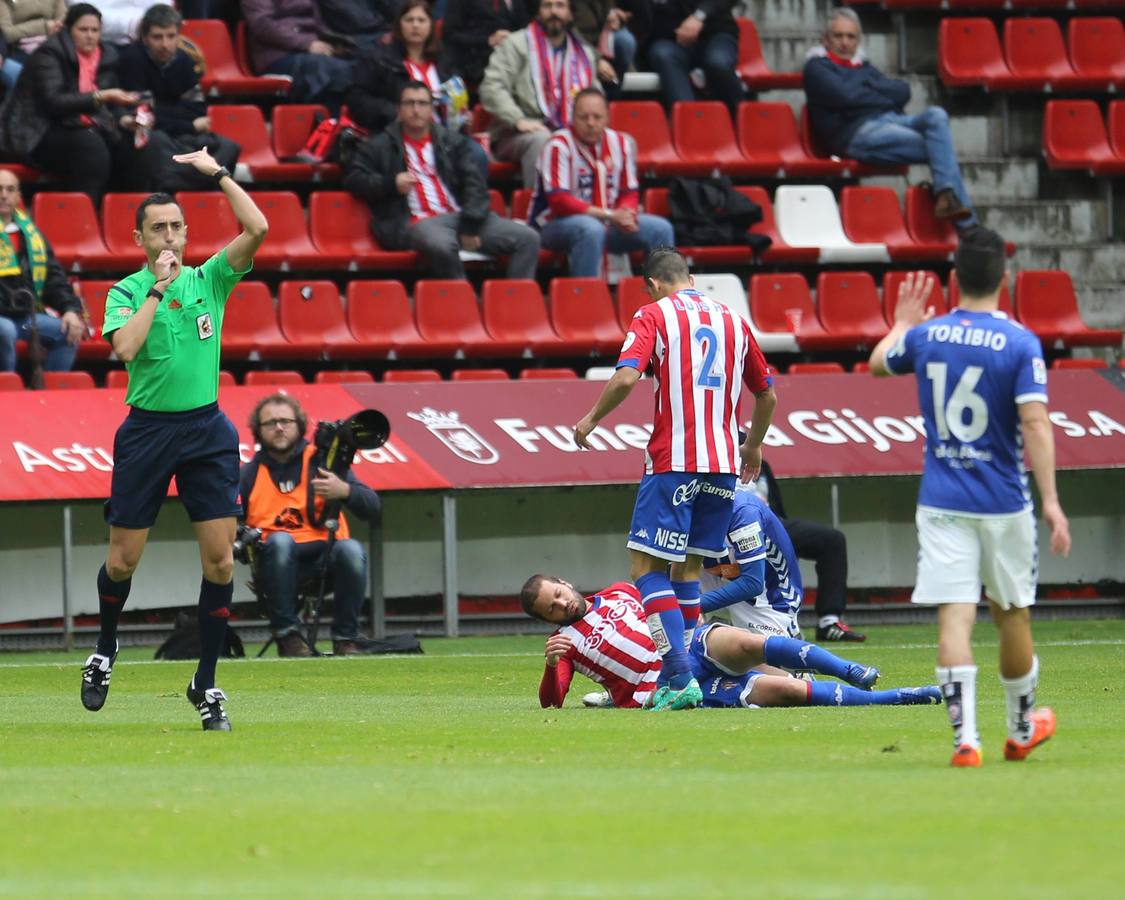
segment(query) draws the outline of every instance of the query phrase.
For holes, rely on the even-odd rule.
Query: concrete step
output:
[[[822,33],[829,10],[837,4],[826,0],[743,0],[734,5],[733,12],[734,16],[749,18],[755,22],[760,33],[772,32],[778,29],[789,29],[804,28],[815,34]]]
[[[1125,290],[1121,286],[1125,281],[1125,245],[1115,242],[1096,241],[1088,243],[1069,242],[1065,244],[1032,242],[1020,245],[1013,260],[1013,270],[1038,269],[1058,269],[1068,272],[1076,284],[1085,283],[1116,283],[1121,294],[1125,298]]]
[[[965,153],[960,159],[962,174],[968,193],[976,204],[1008,200],[1034,200],[1039,198],[1039,165],[1036,159],[1001,157],[970,157]]]
[[[1125,290],[1120,282],[1088,282],[1076,286],[1076,292],[1082,317],[1089,327],[1118,329],[1125,330]]]
[[[1011,200],[977,204],[977,211],[985,225],[997,231],[1005,238],[1018,244],[1057,241],[1061,243],[1094,243],[1105,237],[1107,225],[1107,213],[1105,203],[1098,201],[1045,201]]]

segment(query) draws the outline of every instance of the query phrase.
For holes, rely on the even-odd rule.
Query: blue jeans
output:
[[[692,69],[701,68],[705,74],[708,90],[713,97],[725,103],[735,116],[739,102],[746,98],[743,85],[735,70],[738,62],[738,41],[735,36],[720,32],[685,48],[673,40],[663,39],[654,40],[647,51],[650,63],[660,77],[662,90],[668,103],[695,100],[695,93],[689,76]]]
[[[10,57],[5,57],[0,68],[0,82],[9,92],[13,89],[22,69],[22,63]]]
[[[39,312],[36,316],[40,344],[48,351],[43,368],[47,371],[69,371],[72,367],[77,351],[77,345],[68,344],[62,329],[61,319]],[[30,316],[20,320],[0,316],[0,371],[14,371],[16,367],[16,340],[29,340],[31,335]]]
[[[612,100],[621,97],[624,76],[632,65],[636,56],[637,44],[636,38],[628,29],[624,27],[613,33],[612,41],[613,57],[610,62],[615,72],[617,80],[616,84],[603,83],[608,98]]]
[[[965,188],[953,145],[948,115],[942,107],[928,107],[922,114],[914,115],[889,112],[872,118],[863,123],[853,136],[846,150],[848,157],[864,162],[897,165],[915,163],[926,163],[930,166],[935,195],[944,189],[952,189],[961,203],[968,207],[973,206]],[[972,217],[959,220],[955,223],[960,230],[979,223],[974,212]]]
[[[258,576],[269,610],[271,631],[278,637],[299,629],[298,589],[305,581],[318,574],[326,547],[326,541],[296,543],[288,533],[278,532],[270,535],[259,559]],[[365,596],[367,559],[362,545],[352,538],[335,542],[327,569],[332,579],[335,599],[332,638],[336,640],[354,640],[358,634],[358,615]]]
[[[604,223],[590,215],[580,214],[549,220],[540,232],[541,245],[547,249],[565,252],[569,259],[569,274],[573,277],[600,277],[604,253],[622,253],[640,250],[648,251],[656,247],[674,245],[674,235],[671,223],[663,217],[646,214],[638,215],[638,231],[630,233]]]
[[[289,100],[307,103],[321,103],[328,108],[332,116],[338,116],[344,95],[352,81],[353,65],[352,61],[320,54],[306,53],[290,53],[273,62],[262,74],[279,74],[292,76],[293,82]]]

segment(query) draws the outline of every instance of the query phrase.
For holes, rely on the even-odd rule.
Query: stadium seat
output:
[[[883,281],[883,310],[888,325],[893,325],[895,308],[896,308],[899,288],[908,273],[900,271],[893,271],[885,273]],[[941,282],[936,273],[927,272],[935,276],[935,284],[925,305],[926,310],[932,308],[935,316],[943,315],[949,311],[949,306]]]
[[[1125,29],[1119,17],[1079,17],[1071,19],[1068,25],[1068,46],[1071,64],[1078,75],[1098,85],[1098,90],[1108,91],[1125,87]]]
[[[309,236],[305,213],[297,194],[285,191],[262,191],[254,193],[254,200],[270,223],[269,235],[254,256],[255,266],[266,270],[277,269],[282,271],[320,269],[347,269],[351,260],[351,255],[347,253],[326,253],[314,246]]]
[[[744,281],[738,276],[731,273],[697,273],[694,277],[696,287],[710,298],[727,306],[753,326]]]
[[[722,265],[749,264],[753,259],[753,253],[749,244],[713,245],[697,246],[680,244],[678,248],[692,265]],[[669,213],[668,188],[649,188],[644,191],[642,204],[644,212],[667,217]]]
[[[616,303],[619,323],[623,331],[628,332],[630,323],[636,312],[643,306],[653,301],[646,291],[643,276],[631,276],[621,279],[616,286]]]
[[[241,147],[239,165],[248,167],[251,177],[255,182],[296,181],[305,182],[313,180],[314,167],[306,163],[283,163],[279,161],[272,148],[262,112],[258,107],[249,105],[222,104],[209,106],[208,111],[213,131],[238,143]]]
[[[460,382],[501,381],[510,381],[510,376],[504,369],[496,368],[484,368],[480,369],[460,369],[452,371],[451,380]]]
[[[124,369],[112,369],[106,373],[105,387],[115,389],[124,389],[128,388],[129,378],[128,372]]]
[[[1107,129],[1110,147],[1118,158],[1125,159],[1125,101],[1116,100],[1110,102],[1108,109],[1107,124]]]
[[[1004,287],[999,296],[998,311],[1017,321],[1012,299],[1008,287]],[[950,273],[947,287],[950,310],[956,309],[960,303],[960,293],[956,274],[954,270]]]
[[[794,363],[789,366],[787,374],[794,375],[817,374],[845,374],[844,366],[837,362],[808,362],[806,363]]]
[[[1121,346],[1122,330],[1090,329],[1082,319],[1070,275],[1062,271],[1045,271],[1023,270],[1017,274],[1015,282],[1015,307],[1021,323],[1034,332],[1046,343],[1052,343],[1057,347],[1094,346]]]
[[[417,254],[412,251],[386,251],[379,247],[370,230],[371,211],[363,202],[343,191],[320,191],[311,194],[309,204],[311,239],[319,251],[335,256],[343,254],[351,258],[350,269],[409,269],[417,262]]]
[[[763,235],[770,238],[772,245],[759,256],[763,263],[813,264],[818,260],[819,248],[791,247],[781,237],[777,228],[773,204],[766,190],[759,186],[739,186],[735,189],[747,197],[760,207],[762,214],[762,220],[750,228],[750,233]]]
[[[92,389],[97,388],[91,373],[81,370],[74,371],[47,371],[43,373],[43,382],[45,390],[61,390]]]
[[[707,172],[720,172],[734,177],[757,174],[759,170],[757,165],[746,159],[738,145],[728,109],[723,103],[716,101],[675,102],[672,115],[672,133],[676,151],[684,161],[706,167]]]
[[[107,193],[102,200],[101,218],[102,232],[108,251],[113,254],[120,268],[139,268],[144,259],[144,251],[137,247],[133,239],[133,234],[136,228],[136,211],[148,194],[144,193]]]
[[[433,369],[403,369],[401,370],[388,370],[383,377],[383,383],[412,383],[441,382],[442,378],[438,371]]]
[[[1061,370],[1059,369],[1081,370],[1081,369],[1094,370],[1105,369],[1109,368],[1108,363],[1104,359],[1084,358],[1057,358],[1052,364],[1052,369]]]
[[[673,144],[666,114],[663,107],[655,101],[614,101],[610,106],[610,127],[633,136],[637,143],[637,170],[640,177],[652,176],[661,177],[705,174],[711,170],[710,164],[697,162],[689,163],[681,159]]]
[[[515,163],[498,161],[490,159],[488,170],[488,178],[489,182],[511,180],[517,176],[519,171]],[[474,135],[488,132],[493,122],[493,118],[478,102],[470,109],[470,130]],[[441,21],[439,18],[436,23],[440,32]]]
[[[738,112],[738,136],[742,153],[748,162],[749,174],[768,177],[795,178],[841,177],[846,174],[846,162],[826,158],[816,159],[807,152],[801,141],[796,118],[789,104],[782,102],[748,102],[740,104]]]
[[[577,373],[574,369],[566,367],[550,367],[552,368],[529,369],[524,369],[520,371],[519,380],[574,380],[578,379]]]
[[[616,366],[593,366],[586,369],[584,379],[588,381],[607,381],[611,379],[616,370]]]
[[[938,66],[940,78],[945,85],[955,87],[982,86],[988,89],[1005,89],[1013,83],[1012,75],[1004,58],[996,28],[992,20],[985,18],[943,18],[939,26],[938,51]]]
[[[764,58],[756,25],[751,19],[741,17],[736,19],[739,29],[739,59],[736,71],[752,92],[776,89],[800,89],[803,82],[802,72],[776,73],[769,67]]]
[[[1093,100],[1052,100],[1047,102],[1043,120],[1043,148],[1048,167],[1056,170],[1079,169],[1095,174],[1110,175],[1125,173],[1125,160],[1117,156],[1110,145],[1105,124],[1098,106]]]
[[[1027,89],[1047,91],[1104,89],[1106,85],[1096,77],[1086,78],[1078,74],[1071,65],[1058,22],[1051,18],[1027,18],[1011,17],[1004,21],[1004,43],[1006,59],[1015,83],[1009,86],[1013,89]]]
[[[488,192],[489,196],[491,210],[498,216],[504,218],[508,218],[508,210],[503,195],[497,190],[491,188]]]
[[[779,234],[789,246],[819,248],[818,262],[826,263],[890,262],[887,246],[881,243],[853,244],[844,232],[835,198],[828,187],[820,185],[781,185],[775,195],[775,205]]]
[[[905,203],[906,221],[907,229],[916,244],[924,245],[936,253],[938,247],[944,247],[947,257],[955,252],[958,241],[956,230],[949,221],[937,219],[934,213],[934,204],[930,190],[920,186],[907,187]]]
[[[327,370],[317,372],[314,377],[314,384],[341,384],[374,383],[374,378],[371,373],[365,370]]]
[[[272,298],[265,284],[254,281],[241,281],[232,291],[225,306],[221,348],[223,358],[253,359],[295,358],[301,356],[300,350],[290,346],[279,328]]]
[[[588,354],[588,347],[581,341],[565,341],[556,334],[549,321],[544,300],[538,283],[532,280],[497,279],[485,281],[482,290],[482,314],[484,327],[493,339],[523,346],[525,355],[544,356],[575,356]]]
[[[588,353],[603,355],[613,354],[620,350],[624,337],[606,284],[603,280],[595,278],[556,278],[551,281],[549,292],[549,304],[551,320],[556,332],[565,339],[579,342],[585,345]]]
[[[97,281],[82,281],[75,283],[74,287],[77,294],[83,302],[87,315],[89,327],[93,333],[84,337],[78,347],[78,358],[84,360],[91,359],[104,360],[109,358],[112,352],[111,344],[103,338],[102,329],[108,292],[115,282],[111,280],[99,280]]]
[[[348,325],[354,337],[372,349],[372,356],[385,356],[392,359],[398,358],[428,356],[452,356],[458,348],[455,342],[439,342],[425,341],[418,332],[413,313],[405,288],[401,282],[389,280],[355,280],[348,284],[346,299]]]
[[[228,26],[223,20],[185,20],[182,25],[182,34],[193,42],[204,56],[206,70],[201,80],[201,86],[208,96],[267,96],[287,93],[292,80],[283,76],[254,76],[243,70],[237,62]]]
[[[855,374],[866,374],[870,372],[870,365],[868,361],[859,361],[854,363],[851,371]]]
[[[63,268],[79,271],[114,269],[121,267],[121,262],[106,246],[102,236],[97,214],[89,196],[81,193],[59,192],[38,192],[32,202],[31,217],[47,239]],[[138,262],[140,253],[135,246],[128,262]]]
[[[868,349],[886,335],[888,328],[876,284],[872,276],[866,272],[821,272],[817,281],[817,305],[822,326],[832,335],[842,339],[854,337],[858,346]]]
[[[183,209],[185,220],[188,225],[190,238],[184,249],[184,262],[189,265],[198,265],[222,249],[242,231],[226,196],[220,191],[202,191],[198,192],[180,192],[175,197]]]
[[[272,150],[280,163],[299,153],[304,147],[311,133],[321,122],[329,117],[329,112],[325,106],[314,104],[277,104],[272,108],[270,133]],[[339,181],[340,176],[340,166],[335,163],[313,164],[313,180],[317,182]]]
[[[278,370],[274,371],[260,370],[251,370],[246,373],[244,381],[245,386],[268,386],[301,385],[306,383],[300,373],[294,370]]]
[[[799,117],[800,140],[804,151],[808,157],[820,166],[833,165],[838,161],[844,165],[844,174],[850,176],[891,175],[906,175],[908,170],[906,165],[898,166],[887,164],[866,163],[847,158],[839,159],[822,145],[812,128],[808,107],[804,106]]]
[[[237,383],[233,374],[226,370],[220,370],[218,374],[218,383],[220,387],[229,386],[235,386]]]
[[[421,280],[416,283],[414,293],[416,323],[423,339],[456,344],[456,358],[489,357],[520,357],[526,346],[526,340],[493,339],[483,326],[478,302],[471,285],[464,280]]]
[[[897,195],[891,187],[845,186],[841,194],[840,206],[843,228],[847,238],[856,243],[881,243],[885,245],[892,261],[911,261],[948,260],[949,249],[945,243],[916,243],[909,233]]]
[[[5,371],[0,373],[0,392],[17,391],[24,389],[23,381],[18,373]]]
[[[760,329],[769,334],[790,334],[795,342],[795,347],[804,350],[843,348],[850,345],[828,334],[820,323],[805,278],[798,274],[757,274],[752,277],[750,283],[750,309],[753,320]]]
[[[278,294],[278,321],[282,332],[291,346],[300,352],[303,357],[334,359],[351,359],[371,356],[378,347],[369,347],[354,337],[348,328],[336,285],[329,281],[286,281],[281,283]]]

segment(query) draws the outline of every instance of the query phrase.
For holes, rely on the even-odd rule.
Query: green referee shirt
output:
[[[213,403],[217,399],[221,332],[225,305],[230,292],[252,266],[241,272],[234,272],[223,249],[199,267],[183,266],[177,278],[169,284],[156,310],[149,334],[133,361],[126,364],[129,380],[126,404],[150,411],[175,412],[193,409]],[[156,279],[147,266],[112,286],[107,295],[103,331],[105,339],[129,321],[144,302]]]

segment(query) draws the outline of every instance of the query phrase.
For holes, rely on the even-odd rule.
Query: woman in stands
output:
[[[96,205],[107,190],[147,190],[144,168],[139,164],[132,133],[137,126],[131,112],[141,100],[138,94],[118,88],[116,49],[101,42],[101,12],[90,3],[77,3],[68,9],[61,28],[27,59],[25,70],[0,111],[0,149],[57,176],[63,190],[87,193]]]

